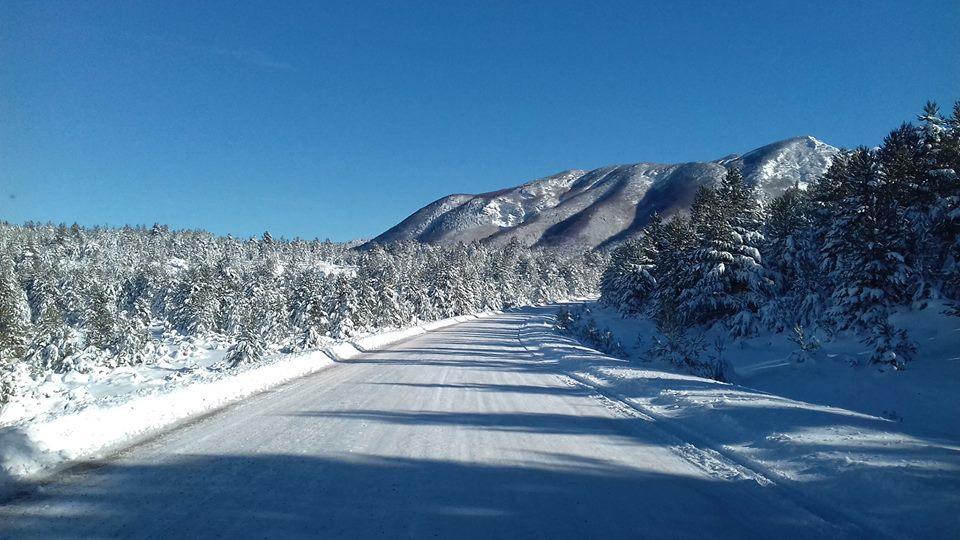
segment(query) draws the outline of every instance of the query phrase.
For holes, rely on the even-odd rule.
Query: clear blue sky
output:
[[[351,2],[306,2],[0,2],[0,219],[119,225],[160,223],[245,236],[268,230],[275,236],[344,239],[374,236],[424,204],[449,193],[490,191],[563,170],[629,162],[709,160],[795,135],[810,134],[838,146],[873,145],[901,121],[911,120],[928,97],[947,108],[960,94],[960,1],[764,2],[491,2]]]

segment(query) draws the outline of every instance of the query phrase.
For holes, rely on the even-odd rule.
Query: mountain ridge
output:
[[[740,168],[748,184],[757,187],[761,196],[774,197],[794,184],[804,187],[825,171],[838,149],[808,135],[781,140],[741,154],[731,154],[709,162],[661,163],[645,162],[605,166],[590,170],[571,169],[503,189],[477,194],[450,194],[429,203],[371,241],[375,243],[414,241],[431,244],[450,244],[478,241],[501,246],[514,238],[526,245],[541,247],[571,247],[584,248],[607,247],[638,232],[656,211],[666,216],[686,211],[700,185],[715,185],[730,167]]]

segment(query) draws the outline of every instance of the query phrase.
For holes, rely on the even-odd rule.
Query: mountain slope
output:
[[[435,244],[480,241],[501,245],[515,239],[526,245],[562,247],[602,247],[637,232],[656,211],[667,216],[688,209],[699,185],[715,185],[730,167],[740,167],[748,183],[757,187],[762,195],[774,197],[796,183],[803,187],[825,171],[837,149],[811,137],[797,137],[768,145],[742,155],[734,155],[710,162],[695,162],[679,164],[642,163],[604,167],[590,171],[571,170],[499,191],[476,195],[456,194],[441,198],[419,210],[372,241],[378,243],[413,241]]]

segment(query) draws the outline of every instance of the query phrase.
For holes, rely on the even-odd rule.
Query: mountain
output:
[[[605,247],[638,231],[656,211],[666,216],[687,210],[699,185],[716,185],[729,167],[739,167],[748,183],[757,187],[762,196],[775,197],[796,183],[803,187],[825,171],[838,150],[812,137],[793,138],[767,145],[742,155],[731,155],[714,161],[673,164],[642,163],[604,167],[593,170],[569,170],[507,189],[478,195],[456,194],[444,197],[422,208],[372,241],[378,243],[413,241],[434,244],[480,241],[496,245],[504,244],[515,238],[526,245],[568,247]]]

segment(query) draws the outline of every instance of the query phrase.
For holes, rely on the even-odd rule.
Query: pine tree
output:
[[[655,233],[655,228],[648,231],[658,254],[655,262],[657,285],[653,298],[653,318],[670,326],[680,323],[681,315],[677,307],[678,299],[688,286],[691,275],[691,258],[697,242],[696,232],[691,222],[683,217],[674,217],[664,225],[662,231]]]
[[[729,325],[731,336],[752,335],[757,329],[759,320],[757,316],[764,290],[769,285],[762,266],[759,248],[762,244],[762,210],[753,192],[745,186],[739,170],[731,169],[725,177],[719,189],[702,188],[694,202],[692,214],[700,246],[691,254],[691,281],[680,294],[681,310],[685,313],[690,323],[709,325],[722,320]]]
[[[244,326],[252,326],[254,332],[264,340],[268,342],[276,342],[283,338],[286,334],[289,317],[285,310],[285,304],[284,297],[279,288],[280,267],[276,262],[268,259],[262,264],[255,267],[246,276],[246,284],[241,304],[243,313],[242,320],[251,321]]]
[[[26,359],[31,363],[33,371],[38,375],[50,371],[62,373],[74,368],[70,357],[77,352],[72,339],[70,329],[65,323],[59,309],[53,307],[44,311],[42,316],[36,323],[36,331],[25,355]]]
[[[227,351],[224,358],[224,362],[227,367],[235,367],[240,365],[252,363],[262,358],[265,352],[261,336],[256,331],[248,327],[243,329],[235,342]]]
[[[301,275],[291,287],[288,301],[290,317],[289,326],[299,334],[299,338],[296,343],[296,348],[300,350],[315,348],[322,344],[324,335],[329,331],[329,321],[323,305],[323,299],[325,280],[322,273],[314,270],[308,270]]]
[[[340,275],[335,278],[327,310],[330,326],[330,336],[334,339],[340,340],[352,338],[357,332],[356,324],[354,320],[358,307],[355,289],[352,287],[350,278]]]
[[[87,345],[98,349],[107,350],[115,349],[117,340],[120,335],[117,325],[119,316],[116,304],[116,293],[109,284],[95,283],[89,287],[88,293],[89,301],[86,311],[84,326]]]
[[[897,241],[902,247],[902,254],[911,273],[902,299],[911,298],[920,300],[939,296],[938,285],[940,281],[938,257],[940,251],[933,230],[931,207],[939,199],[935,185],[930,180],[930,152],[923,143],[920,131],[908,124],[903,124],[887,136],[875,156],[881,178],[876,190],[884,195],[883,201],[891,207],[889,212],[898,214],[902,227],[897,231],[890,230],[886,234],[896,234],[900,237]]]
[[[134,365],[142,363],[148,350],[149,338],[147,325],[141,317],[121,311],[117,315],[114,338],[109,349],[115,356],[115,360],[118,365]]]
[[[26,295],[20,285],[14,272],[12,261],[3,257],[0,261],[0,363],[18,361],[26,352],[30,331],[30,315]]]
[[[921,192],[929,195],[929,205],[925,207],[914,205],[911,215],[926,215],[925,224],[929,226],[926,248],[935,252],[937,273],[942,281],[942,294],[953,300],[960,300],[960,100],[954,104],[950,120],[940,118],[937,108],[928,106],[921,118],[925,123],[921,131],[923,135],[922,145],[925,150],[925,184]]]
[[[789,189],[771,202],[764,227],[763,262],[771,281],[766,304],[761,309],[762,318],[767,326],[779,332],[798,325],[810,327],[819,319],[825,307],[825,294],[821,285],[822,281],[818,266],[817,245],[814,233],[811,204],[809,194],[795,186]]]
[[[647,310],[649,300],[656,288],[655,265],[657,254],[652,237],[654,233],[643,233],[640,238],[626,241],[612,252],[610,263],[602,274],[600,287],[601,295],[601,303],[614,307],[624,314],[630,316],[642,314]],[[662,229],[662,223],[658,215],[647,227],[648,231]]]
[[[205,266],[190,272],[184,281],[179,284],[172,298],[171,319],[173,326],[183,334],[192,336],[204,334],[216,328],[217,315],[220,309],[220,302],[210,269]]]
[[[907,247],[901,232],[904,228],[903,213],[896,203],[895,186],[884,179],[873,151],[861,147],[846,159],[837,174],[842,174],[844,196],[830,201],[828,207],[832,212],[822,249],[828,260],[832,261],[829,277],[833,287],[831,313],[842,328],[875,326],[880,319],[887,316],[889,307],[902,301],[910,273],[905,256]]]

